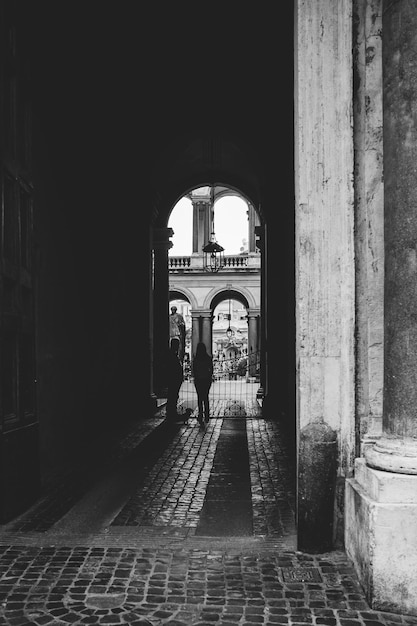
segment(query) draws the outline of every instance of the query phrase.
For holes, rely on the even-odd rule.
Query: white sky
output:
[[[217,241],[225,249],[224,254],[228,255],[238,254],[243,244],[242,239],[248,240],[247,204],[244,200],[236,196],[226,196],[215,202],[214,228]],[[183,198],[175,205],[167,225],[175,230],[172,239],[173,245],[168,254],[174,256],[182,256],[191,255],[192,251],[192,202],[187,198]]]

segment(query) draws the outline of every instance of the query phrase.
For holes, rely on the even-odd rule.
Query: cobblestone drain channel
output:
[[[237,418],[223,420],[222,426],[218,440],[202,510],[196,531],[196,535],[214,536],[252,536],[253,532],[252,513],[252,504],[249,465],[249,457],[246,430],[246,420]]]
[[[149,537],[153,528],[165,536],[170,533],[189,538],[201,536],[224,537],[236,535],[274,538],[283,550],[295,548],[294,481],[282,443],[272,424],[264,420],[231,418],[227,419],[211,419],[207,429],[201,431],[192,421],[174,433],[172,440],[139,483],[134,493],[111,524],[110,533],[115,535],[119,526],[131,527],[136,526]]]

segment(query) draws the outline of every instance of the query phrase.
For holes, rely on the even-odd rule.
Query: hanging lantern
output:
[[[226,334],[228,338],[229,342],[232,337],[234,333],[231,327],[231,300],[229,296],[229,308],[228,319],[229,323],[228,327],[226,331]]]
[[[215,237],[213,232],[211,237],[211,241],[203,247],[204,257],[204,267],[207,271],[216,272],[220,270],[224,265],[224,248],[216,242]]]

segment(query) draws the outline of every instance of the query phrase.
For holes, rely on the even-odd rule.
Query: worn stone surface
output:
[[[414,208],[417,199],[416,186],[415,148],[417,140],[416,116],[417,72],[417,54],[416,17],[414,7],[410,2],[393,2],[386,5],[381,17],[384,42],[382,53],[383,97],[384,199],[384,359],[382,431],[375,444],[364,446],[364,459],[356,459],[355,478],[347,480],[346,499],[346,550],[352,559],[372,607],[417,613],[416,563],[417,557],[416,527],[417,523],[416,493],[417,453],[415,408],[417,400],[415,377],[417,365],[417,280],[416,246],[417,236],[417,222]],[[373,309],[362,317],[371,324]]]
[[[355,478],[347,480],[346,495],[346,550],[353,562],[366,591],[367,598],[373,608],[381,610],[413,613],[417,624],[417,536],[415,530],[417,526],[417,476],[395,474],[369,468],[363,458],[356,461]]]
[[[297,49],[296,112],[296,271],[298,388],[300,429],[318,416],[343,435],[340,442],[342,458],[344,448],[350,450],[353,409],[353,333],[354,311],[353,216],[353,149],[350,106],[352,101],[350,52],[352,44],[350,30],[346,26],[350,21],[350,3],[309,3],[299,1],[297,15],[298,41]],[[336,100],[339,104],[337,109],[332,105]],[[323,57],[330,63],[322,64]]]
[[[20,624],[44,625],[85,624],[139,624],[188,626],[192,624],[238,625],[273,624],[289,625],[316,624],[339,626],[380,626],[413,624],[407,618],[371,611],[363,599],[361,591],[343,554],[338,553],[317,555],[273,554],[253,551],[242,554],[206,548],[198,550],[131,549],[127,548],[65,547],[37,548],[0,546],[0,565],[3,576],[0,592],[0,623],[9,626]]]
[[[308,552],[322,552],[333,548],[334,507],[337,465],[337,433],[323,422],[316,422],[308,425],[301,430],[300,437],[300,456],[298,466],[298,542],[299,548]]]
[[[353,181],[354,165],[352,115],[352,2],[310,2],[300,0],[296,3],[295,142],[295,193],[296,197],[295,242],[296,274],[296,347],[298,427],[300,433],[309,422],[322,420],[338,434],[338,472],[343,477],[352,471],[355,453],[354,382],[355,280],[354,255],[354,204]],[[338,520],[342,522],[343,514],[341,510]]]
[[[382,121],[382,0],[357,0],[353,3],[354,39],[354,72],[353,76],[354,94],[354,137],[355,159],[354,182],[355,204],[355,262],[356,284],[356,418],[358,422],[358,434],[361,439],[370,440],[380,435],[382,429],[383,371],[383,315],[384,281],[383,148]]]
[[[384,32],[384,153],[385,185],[385,265],[386,269],[385,292],[385,366],[384,389],[384,432],[402,437],[417,437],[417,425],[414,412],[417,402],[417,387],[415,383],[415,374],[417,367],[417,259],[416,255],[417,223],[415,208],[417,200],[415,147],[417,143],[417,43],[415,6],[408,2],[391,3],[384,13],[383,27]]]

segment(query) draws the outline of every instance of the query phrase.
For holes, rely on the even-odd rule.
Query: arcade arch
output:
[[[167,243],[169,275],[169,301],[182,298],[191,305],[191,321],[192,329],[191,354],[194,354],[197,342],[202,340],[206,345],[209,352],[214,352],[213,335],[214,309],[224,301],[228,301],[232,298],[243,306],[250,330],[246,332],[246,345],[250,336],[251,350],[257,351],[259,347],[258,331],[259,327],[261,279],[261,254],[256,245],[256,229],[260,224],[259,215],[249,200],[235,189],[224,185],[216,185],[198,187],[190,191],[175,203],[166,220],[169,226],[173,211],[185,198],[192,203],[192,251],[191,255],[177,257],[173,252],[171,242]],[[233,217],[229,225],[229,231],[236,227],[235,219],[237,215],[244,217],[242,210],[246,205],[246,233],[244,224],[240,223],[239,234],[243,236],[240,249],[233,243],[234,255],[228,255],[225,249],[225,267],[218,272],[205,272],[202,249],[214,231],[214,214],[216,205],[220,202],[223,206],[221,210],[223,214],[227,211],[227,201],[229,197]],[[165,233],[169,239],[174,239],[175,231],[168,226]],[[188,203],[186,209],[186,220],[190,218]],[[173,223],[181,225],[181,220],[178,216]],[[190,232],[189,223],[185,227],[188,237]],[[182,250],[186,246],[182,240]]]

